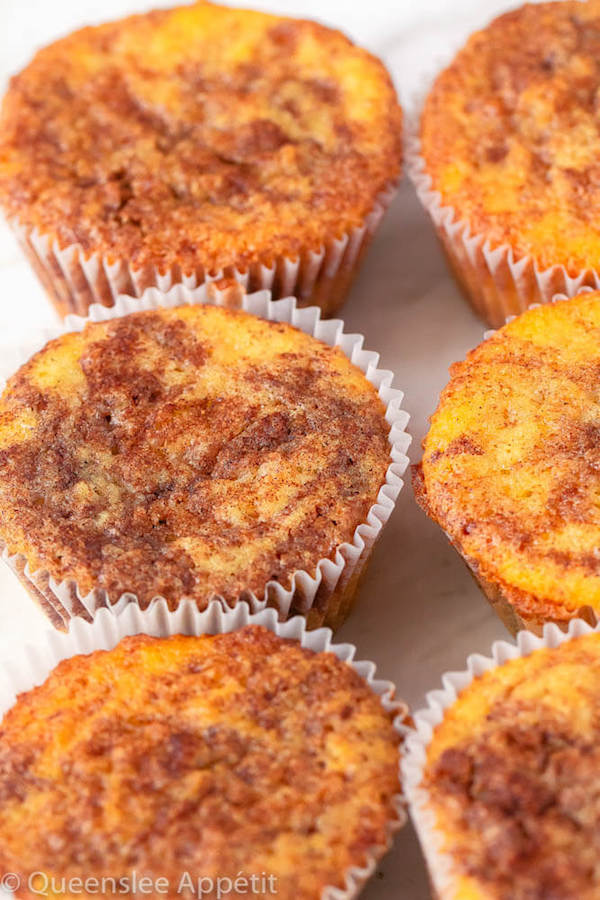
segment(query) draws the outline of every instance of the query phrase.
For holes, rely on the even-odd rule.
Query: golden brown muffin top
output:
[[[174,605],[185,594],[203,603],[215,592],[232,601],[247,589],[261,596],[270,578],[287,586],[295,569],[314,572],[320,557],[333,557],[337,545],[353,539],[355,528],[364,521],[386,477],[390,451],[384,406],[364,374],[337,348],[332,348],[291,326],[219,307],[196,305],[138,313],[86,327],[50,342],[11,378],[0,401],[0,536],[11,553],[23,553],[32,570],[45,569],[57,579],[74,579],[85,593],[98,585],[115,601],[124,590],[137,593],[143,606],[158,594]]]
[[[257,626],[214,637],[126,638],[113,651],[75,657],[61,663],[41,686],[19,697],[0,725],[0,872],[19,873],[25,886],[29,874],[39,872],[58,878],[128,877],[134,871],[153,879],[166,878],[171,886],[166,896],[175,897],[182,873],[214,878],[267,873],[276,877],[273,895],[288,900],[319,900],[324,885],[343,886],[346,869],[366,862],[370,850],[386,843],[386,824],[395,818],[393,798],[399,791],[399,741],[389,714],[364,680],[332,653],[315,653]],[[22,888],[18,897],[33,896]]]
[[[494,246],[506,242],[520,255],[531,255],[543,269],[557,263],[566,266],[572,275],[587,267],[600,267],[600,230],[595,211],[600,202],[600,141],[599,120],[600,74],[600,1],[531,4],[504,15],[473,36],[437,80],[427,100],[421,126],[422,151],[433,188],[441,193],[443,204],[455,207],[458,217],[467,221],[474,232],[484,234]]]
[[[77,32],[40,51],[30,65],[12,80],[0,117],[0,201],[7,216],[57,237],[62,245],[78,242],[87,251],[100,251],[112,259],[125,257],[137,267],[147,264],[195,271],[199,260],[208,268],[266,262],[280,255],[294,257],[301,248],[315,248],[363,222],[381,191],[399,175],[401,151],[401,114],[390,78],[380,62],[339,33],[314,23],[202,3],[149,13]]]
[[[530,310],[503,327],[451,369],[451,380],[442,393],[425,440],[421,472],[417,474],[417,487],[426,508],[480,575],[500,586],[521,612],[547,618],[567,618],[587,604],[600,614],[600,410],[597,379],[600,371],[600,292]]]
[[[428,806],[434,811],[440,838],[459,875],[456,896],[464,900],[588,900],[599,896],[598,845],[600,822],[600,634],[593,634],[567,642],[552,650],[543,649],[500,666],[475,679],[446,712],[428,749],[423,785],[429,792]]]

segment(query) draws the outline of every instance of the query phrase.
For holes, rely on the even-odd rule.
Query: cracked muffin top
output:
[[[133,871],[152,880],[166,879],[169,890],[149,892],[152,897],[198,896],[179,887],[183,874],[216,879],[270,875],[275,879],[259,894],[291,900],[318,900],[325,885],[343,887],[347,868],[365,864],[371,850],[386,844],[386,825],[397,818],[393,797],[399,793],[399,740],[392,718],[370,686],[348,665],[331,653],[314,653],[263,628],[254,626],[217,636],[156,638],[139,635],[125,639],[114,649],[63,660],[40,687],[20,696],[0,724],[0,873],[18,873],[24,886],[16,896],[29,899],[36,895],[25,888],[30,874],[40,872],[55,879],[131,878]],[[204,884],[204,896],[217,897]],[[77,895],[62,889],[62,897]]]
[[[0,538],[12,553],[24,554],[31,571],[44,570],[58,580],[73,579],[84,593],[99,586],[115,601],[125,591],[135,592],[143,606],[160,594],[173,606],[184,595],[203,603],[214,593],[234,602],[247,589],[261,597],[269,579],[288,585],[297,568],[313,574],[321,557],[333,558],[338,544],[351,540],[376,499],[391,459],[384,405],[364,375],[344,354],[289,325],[214,306],[196,305],[136,313],[102,323],[87,324],[83,332],[67,334],[47,344],[10,379],[0,402]]]
[[[364,222],[378,194],[398,177],[401,157],[401,114],[390,78],[381,62],[337,32],[314,23],[200,3],[83,29],[40,51],[26,69],[12,79],[0,116],[0,203],[8,217],[56,237],[62,246],[77,242],[86,251],[98,251],[110,258],[126,258],[138,268],[148,265],[194,272],[200,260],[208,270],[266,262],[278,256],[295,257],[300,249],[316,248]]]
[[[476,900],[574,900],[592,900],[599,896],[598,843],[600,824],[600,634],[592,634],[568,641],[553,649],[542,649],[486,672],[461,692],[436,729],[428,750],[422,787],[428,792],[427,807],[433,811],[445,855],[451,858],[457,889],[443,897]]]
[[[600,268],[600,227],[595,213],[600,199],[600,1],[530,4],[499,17],[485,29],[473,35],[448,68],[439,75],[427,99],[421,123],[421,150],[433,189],[441,193],[443,204],[455,207],[459,219],[467,220],[473,233],[486,235],[493,246],[507,242],[519,256],[531,256],[542,269],[561,263],[573,275],[588,267]]]
[[[600,407],[598,399],[598,375],[600,371],[600,292],[595,292],[529,310],[492,335],[452,369],[450,381],[442,393],[424,444],[423,460],[415,473],[417,495],[432,518],[438,522],[477,574],[500,588],[520,613],[541,620],[567,620],[587,605],[600,614]]]

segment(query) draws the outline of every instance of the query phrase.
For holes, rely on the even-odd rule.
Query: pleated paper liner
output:
[[[380,699],[383,707],[394,716],[394,727],[400,737],[399,764],[403,738],[406,732],[407,707],[396,699],[394,684],[376,678],[376,667],[372,662],[356,660],[356,648],[350,644],[334,644],[330,630],[324,628],[308,631],[304,619],[298,615],[284,623],[278,621],[275,610],[265,610],[253,615],[244,603],[226,612],[218,602],[213,602],[201,613],[191,601],[183,601],[176,611],[170,611],[164,600],[156,600],[143,612],[136,604],[129,604],[117,615],[101,609],[92,624],[78,619],[71,621],[68,632],[62,633],[48,631],[26,647],[20,656],[0,665],[3,677],[0,681],[0,717],[15,703],[17,695],[42,683],[61,660],[82,654],[111,649],[125,636],[141,633],[163,638],[175,634],[198,635],[231,632],[250,624],[261,625],[283,638],[291,639],[316,652],[331,652],[354,669]],[[367,860],[340,874],[340,886],[325,887],[321,900],[351,900],[359,894],[362,887],[374,872],[377,863],[390,847],[395,833],[405,824],[406,817],[399,779],[399,793],[392,798],[393,813],[387,827],[386,844],[368,849]]]
[[[408,464],[407,451],[410,441],[406,428],[410,416],[401,408],[403,393],[391,387],[394,374],[378,368],[379,354],[363,350],[363,335],[345,333],[341,320],[322,320],[318,307],[298,308],[294,297],[272,302],[267,291],[241,296],[241,306],[248,312],[266,319],[288,323],[331,346],[338,346],[375,387],[385,407],[385,416],[389,426],[390,459],[384,482],[364,521],[356,529],[351,541],[340,544],[331,558],[321,558],[313,572],[299,570],[291,573],[288,588],[275,581],[268,581],[261,596],[245,590],[236,602],[247,602],[254,613],[268,606],[276,608],[281,621],[298,612],[306,616],[309,628],[323,625],[338,628],[351,610],[358,583],[365,570],[375,544],[392,512],[403,483],[402,478]],[[138,311],[196,303],[231,304],[231,287],[221,291],[213,284],[191,290],[180,284],[166,293],[149,288],[140,299],[121,296],[111,308],[94,304],[88,318],[71,316],[61,325],[41,331],[10,357],[0,359],[0,390],[4,387],[6,379],[49,340],[67,332],[82,331],[87,321],[106,321]],[[97,588],[84,595],[72,580],[57,582],[45,571],[31,571],[24,556],[12,555],[0,544],[3,558],[57,628],[64,628],[71,617],[81,616],[89,620],[103,607],[118,609],[135,598],[127,592],[120,597],[109,596],[105,590]]]
[[[342,306],[372,238],[397,190],[397,183],[393,182],[376,197],[373,207],[361,225],[338,237],[327,241],[317,250],[305,249],[296,257],[278,257],[268,265],[257,262],[244,269],[232,265],[216,272],[209,271],[199,258],[195,271],[187,272],[176,266],[163,272],[154,266],[136,267],[126,259],[112,259],[95,252],[87,253],[76,243],[63,247],[51,236],[25,226],[13,219],[9,225],[61,318],[72,313],[86,316],[90,306],[97,303],[109,307],[114,305],[119,295],[124,294],[139,298],[151,286],[167,291],[179,283],[192,290],[205,283],[226,277],[235,279],[249,292],[270,290],[274,300],[296,295],[300,306],[317,305],[324,316],[331,316]]]
[[[533,610],[534,603],[528,603],[524,595],[523,602],[519,603],[519,595],[524,593],[487,578],[482,575],[476,562],[464,556],[448,534],[444,532],[449,541],[463,560],[476,583],[493,610],[513,637],[517,636],[521,631],[526,630],[538,636],[542,635],[545,624],[552,624],[562,630],[567,629],[571,620],[582,620],[594,626],[600,621],[596,612],[590,605],[582,604],[578,609],[571,609],[558,605],[553,605],[552,613],[544,614],[542,610]],[[526,611],[526,606],[532,606],[531,611]]]
[[[441,900],[459,900],[457,885],[462,874],[457,868],[450,854],[445,851],[441,835],[437,829],[435,815],[429,807],[429,794],[422,784],[428,749],[436,729],[461,692],[477,677],[513,659],[525,656],[538,649],[545,647],[554,648],[565,642],[596,630],[582,620],[571,620],[566,633],[553,624],[546,625],[540,637],[524,630],[519,634],[515,644],[501,640],[493,644],[489,658],[478,653],[468,657],[466,670],[458,672],[446,672],[441,679],[442,687],[427,694],[425,707],[414,714],[414,726],[407,735],[402,763],[403,787],[409,806],[410,814],[424,854],[435,895]]]
[[[479,316],[491,327],[500,327],[509,316],[519,314],[535,303],[547,303],[558,293],[573,297],[584,285],[593,289],[600,288],[600,272],[590,267],[571,275],[564,265],[557,264],[544,269],[540,267],[533,257],[517,253],[508,243],[497,244],[484,233],[472,231],[468,222],[454,206],[443,204],[440,192],[435,190],[420,149],[419,122],[425,99],[436,77],[431,74],[424,78],[408,113],[404,153],[407,173],[414,184],[419,200],[430,217],[453,274],[465,296]],[[438,62],[436,74],[451,61],[444,59],[444,66]]]

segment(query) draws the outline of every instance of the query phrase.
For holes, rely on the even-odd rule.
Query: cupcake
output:
[[[598,791],[600,720],[600,635],[579,622],[568,640],[555,629],[547,629],[545,642],[523,632],[519,648],[500,642],[494,646],[494,658],[469,657],[469,670],[444,676],[444,689],[431,693],[428,708],[415,714],[416,732],[409,737],[403,765],[404,784],[438,900],[576,900],[593,900],[600,892],[597,837],[600,826]]]
[[[596,2],[552,2],[524,6],[502,16],[470,38],[449,67],[438,76],[425,102],[420,125],[420,141],[413,151],[412,167],[420,196],[432,217],[454,273],[477,312],[490,324],[500,326],[508,315],[519,313],[535,302],[547,302],[559,291],[571,296],[583,285],[600,287],[600,228],[594,211],[600,202],[600,145],[596,110],[600,81],[597,59],[600,53],[600,5]]]
[[[472,571],[495,609],[512,633],[523,627],[539,632],[546,621],[563,625],[578,615],[596,623],[600,609],[600,464],[599,449],[600,411],[597,398],[597,377],[600,365],[600,292],[590,292],[527,311],[493,334],[451,370],[450,382],[442,393],[423,446],[423,459],[415,471],[415,488],[418,499],[430,517],[440,525]]]
[[[407,439],[403,429],[407,416],[398,409],[400,394],[389,390],[390,375],[375,370],[376,356],[361,352],[362,337],[343,335],[339,322],[319,323],[316,309],[296,312],[292,303],[271,304],[263,294],[245,298],[246,306],[275,320],[204,303],[207,291],[191,293],[179,287],[166,296],[150,290],[141,304],[133,299],[103,313],[105,321],[84,322],[47,343],[10,377],[0,400],[0,540],[15,571],[56,624],[72,615],[92,616],[99,606],[133,598],[143,607],[161,595],[173,609],[183,597],[193,598],[201,609],[215,595],[228,606],[244,600],[253,606],[276,605],[283,619],[294,610],[307,614],[311,625],[339,625],[349,612],[359,577],[400,488]],[[304,331],[282,320],[302,319]]]
[[[341,304],[399,175],[401,162],[401,112],[390,77],[381,62],[337,32],[318,24],[204,3],[157,11],[76,32],[39,52],[29,66],[12,80],[0,116],[0,205],[60,315],[85,312],[92,301],[111,306],[119,292],[139,296],[148,285],[166,289],[180,281],[191,288],[221,275],[237,277],[250,291],[268,287],[275,297],[294,295],[331,315]]]
[[[277,896],[283,900],[319,900],[326,895],[353,898],[404,820],[399,781],[400,734],[404,708],[393,700],[393,685],[361,675],[348,646],[331,646],[325,629],[307,634],[294,621],[295,640],[280,637],[273,610],[248,619],[212,609],[203,614],[187,608],[187,635],[162,636],[182,623],[163,606],[145,613],[130,605],[136,616],[100,615],[96,621],[35,650],[35,657],[67,656],[54,669],[49,661],[34,674],[38,686],[10,700],[0,726],[0,875],[16,897],[114,895],[185,897]],[[159,636],[138,633],[117,642],[119,636],[138,627]],[[21,665],[21,684],[33,676]],[[3,678],[19,692],[10,671]]]

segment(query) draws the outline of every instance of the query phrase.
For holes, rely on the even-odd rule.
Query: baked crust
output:
[[[451,857],[460,888],[455,896],[486,900],[540,900],[547,897],[592,899],[598,896],[597,837],[600,821],[598,774],[599,770],[599,733],[600,635],[592,634],[508,662],[475,679],[446,712],[428,748],[422,787],[428,792],[427,806],[434,814],[445,853]]]
[[[399,175],[401,155],[401,113],[392,83],[382,63],[339,33],[314,23],[200,3],[151,13],[76,32],[39,52],[30,65],[12,80],[0,116],[0,201],[8,217],[56,238],[61,246],[78,243],[86,253],[97,252],[109,260],[127,259],[137,270],[148,266],[188,273],[235,267],[243,269],[256,262],[268,265],[279,257],[294,258],[363,224],[377,197]]]
[[[102,588],[114,602],[125,590],[136,593],[143,607],[159,594],[172,606],[187,595],[203,606],[214,593],[232,603],[252,591],[261,598],[270,579],[289,587],[294,570],[314,572],[320,558],[333,558],[338,545],[353,538],[385,482],[390,453],[385,409],[375,389],[339,349],[330,347],[288,325],[218,307],[198,305],[138,313],[87,327],[50,342],[11,378],[0,401],[0,535],[10,554],[23,554],[31,571],[45,570],[58,581],[72,578],[83,593]]]
[[[0,727],[0,872],[19,873],[23,883],[18,898],[35,897],[26,887],[29,874],[39,871],[59,879],[143,876],[169,880],[168,896],[175,897],[182,873],[192,873],[193,878],[274,875],[276,891],[262,892],[290,900],[318,900],[325,885],[343,886],[346,869],[366,862],[370,851],[387,843],[386,825],[395,818],[393,798],[399,791],[399,741],[391,716],[361,677],[332,653],[315,653],[255,625],[215,637],[126,638],[112,652],[99,651],[62,662],[41,686],[19,697]]]
[[[483,234],[492,246],[508,244],[518,256],[531,256],[542,270],[559,263],[573,276],[590,267],[600,269],[600,229],[595,212],[600,200],[600,140],[597,127],[597,111],[600,82],[597,60],[600,53],[600,3],[596,0],[583,3],[574,1],[530,4],[502,16],[472,36],[447,69],[437,79],[427,99],[421,121],[421,150],[433,189],[440,192],[443,205],[454,207],[458,218],[468,222],[472,234]]]
[[[525,623],[540,627],[546,620],[563,624],[580,613],[594,619],[600,612],[600,515],[596,385],[599,362],[597,337],[600,326],[600,293],[596,292],[528,311],[494,334],[451,369],[451,379],[441,396],[426,437],[422,462],[415,476],[417,499],[447,534],[493,601],[494,592],[507,601]]]

